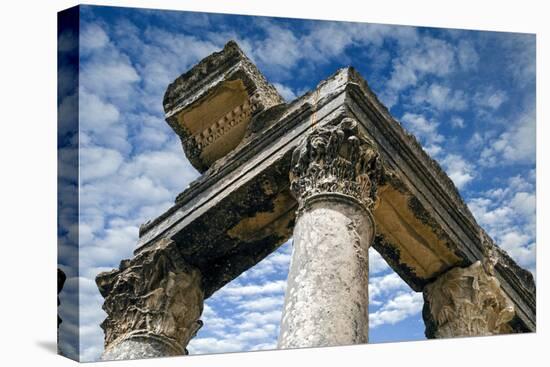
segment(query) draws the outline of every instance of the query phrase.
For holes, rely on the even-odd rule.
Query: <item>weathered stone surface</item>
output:
[[[378,203],[373,212],[377,226],[376,238],[373,245],[396,271],[413,289],[420,291],[437,277],[455,267],[467,267],[484,257],[478,238],[479,226],[460,197],[457,190],[438,164],[427,155],[416,141],[392,117],[353,68],[345,68],[321,83],[311,92],[288,104],[268,109],[251,118],[249,129],[240,145],[214,163],[210,169],[177,198],[175,205],[157,218],[141,227],[136,256],[161,238],[172,238],[188,263],[199,268],[203,275],[206,297],[262,259],[290,237],[295,220],[295,210],[298,204],[290,193],[289,173],[291,156],[301,140],[319,127],[350,116],[357,121],[359,133],[368,137],[377,148],[384,169],[378,185]],[[503,290],[515,306],[514,328],[518,331],[535,331],[535,285],[531,274],[517,265],[505,252],[497,248],[496,255],[499,259],[494,272]]]
[[[168,123],[180,137],[186,155],[195,168],[203,172],[217,160],[231,151],[241,142],[245,135],[252,117],[270,107],[284,102],[274,87],[270,85],[249,59],[244,54],[235,42],[229,41],[221,52],[214,53],[170,84],[165,94],[163,103]]]
[[[425,304],[423,314],[426,326],[426,337],[431,338],[441,338],[471,336],[485,336],[514,332],[509,323],[514,317],[515,313],[514,305],[500,287],[500,283],[494,275],[494,267],[498,260],[490,243],[485,239],[484,244],[486,250],[483,262],[478,261],[466,268],[455,267],[436,279],[433,283],[427,285],[424,289]]]
[[[136,359],[153,358],[182,355],[183,354],[172,346],[161,339],[157,339],[153,336],[144,337],[142,336],[135,336],[131,338],[122,340],[112,347],[105,350],[101,359],[105,361],[112,360],[125,360]]]
[[[361,77],[356,74],[349,86],[346,102],[346,106],[378,147],[386,173],[380,186],[380,208],[385,201],[387,209],[399,193],[408,201],[408,210],[403,211],[398,207],[391,213],[374,212],[379,234],[384,236],[384,241],[375,241],[374,246],[381,254],[398,274],[414,289],[420,291],[427,282],[455,266],[465,267],[483,258],[483,253],[478,236],[480,227],[460,196],[455,186],[436,161],[430,158],[413,136],[407,133],[378,100]],[[495,272],[503,290],[513,302],[516,310],[515,329],[519,331],[536,331],[536,321],[535,282],[530,272],[520,267],[502,250],[497,248],[496,253],[498,260]],[[390,232],[384,229],[386,223],[394,221],[396,215],[405,213],[399,233],[410,233],[406,236],[397,235],[392,240]],[[423,248],[431,254],[431,261],[427,262],[423,256],[414,256],[417,250]],[[382,192],[385,185],[389,185],[391,195],[387,200]],[[425,234],[429,231],[436,235],[437,241],[432,243]],[[385,243],[383,248],[378,247],[376,243]]]
[[[368,248],[374,234],[374,219],[364,206],[351,197],[339,194],[317,194],[308,200],[298,217],[294,231],[292,260],[290,265],[278,346],[280,348],[320,347],[368,343]]]
[[[156,219],[142,226],[136,254],[154,243],[157,239],[165,237],[173,239],[188,262],[200,269],[203,274],[206,297],[264,258],[291,237],[297,203],[290,192],[289,174],[292,152],[306,132],[312,128],[311,110],[315,107],[318,125],[343,118],[342,104],[346,75],[343,71],[332,79],[319,85],[319,93],[327,98],[319,99],[312,93],[289,105],[283,112],[279,111],[274,116],[267,111],[258,116],[276,120],[262,127],[248,137],[248,141],[218,161],[183,193],[179,195],[174,206]]]
[[[407,133],[378,100],[358,73],[352,68],[345,68],[320,83],[315,89],[289,104],[270,109],[254,117],[250,125],[256,130],[247,134],[242,144],[219,160],[184,192],[178,196],[176,204],[166,212],[142,227],[136,254],[159,238],[165,237],[174,239],[187,260],[204,271],[206,297],[258,262],[290,237],[295,219],[296,200],[290,195],[288,178],[285,174],[290,168],[291,155],[302,139],[320,126],[351,116],[357,121],[359,132],[369,138],[377,148],[384,169],[378,187],[378,204],[373,212],[377,225],[377,234],[373,245],[390,265],[414,290],[421,291],[425,285],[441,274],[457,266],[466,267],[483,258],[478,236],[480,228],[450,180],[436,162],[427,155],[413,137]],[[497,249],[496,277],[516,308],[516,330],[535,331],[535,285],[531,274],[517,265],[504,251]],[[269,194],[257,188],[265,181],[276,183],[278,195]],[[259,233],[256,237],[228,236],[234,227],[247,229],[247,233]],[[246,219],[247,225],[238,223]]]
[[[373,200],[376,190],[376,183],[379,179],[381,170],[378,154],[373,143],[363,136],[358,134],[358,125],[356,121],[350,118],[345,118],[335,126],[329,124],[318,127],[311,134],[307,136],[293,153],[292,164],[290,172],[291,189],[295,197],[297,197],[301,208],[308,198],[320,193],[338,193],[352,197],[368,208],[375,206]]]
[[[290,174],[292,192],[299,202],[299,209],[294,230],[293,252],[289,273],[279,340],[279,348],[316,347],[366,343],[368,339],[368,248],[374,237],[375,230],[374,219],[370,211],[374,204],[376,189],[375,183],[380,173],[379,157],[371,142],[358,135],[357,123],[353,119],[345,118],[337,126],[325,125],[317,129],[304,139],[294,152]]]
[[[123,261],[119,269],[99,274],[96,279],[100,291],[105,300],[103,307],[108,316],[101,326],[105,333],[105,351],[102,359],[148,358],[157,356],[185,354],[185,348],[189,341],[196,333],[202,324],[199,318],[202,312],[204,294],[201,283],[201,275],[199,271],[185,262],[174,243],[167,239],[162,239],[155,244],[132,259]]]

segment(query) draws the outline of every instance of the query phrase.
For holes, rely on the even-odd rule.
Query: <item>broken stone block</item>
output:
[[[165,93],[163,103],[167,122],[181,139],[185,154],[193,166],[201,172],[206,171],[215,161],[224,156],[237,147],[244,137],[253,116],[273,106],[284,103],[283,99],[242,51],[234,41],[229,41],[222,51],[213,54],[204,59],[190,70],[179,77],[169,85]]]

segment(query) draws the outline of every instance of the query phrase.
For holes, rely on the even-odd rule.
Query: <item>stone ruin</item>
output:
[[[369,88],[367,82],[351,67],[340,69],[308,93],[287,103],[232,40],[221,51],[208,56],[168,86],[163,103],[167,122],[180,137],[185,155],[202,175],[175,199],[175,204],[163,214],[141,226],[133,259],[121,261],[120,268],[99,274],[95,280],[105,301],[103,307],[108,316],[101,326],[105,333],[104,360],[168,356],[187,354],[186,346],[202,325],[203,301],[293,237],[293,249],[278,344],[279,348],[336,346],[368,342],[368,249],[372,245],[400,277],[416,292],[423,292],[425,303],[423,311],[427,338],[438,338],[532,332],[536,329],[535,283],[531,273],[517,265],[478,225],[450,179],[439,166],[390,114]]]

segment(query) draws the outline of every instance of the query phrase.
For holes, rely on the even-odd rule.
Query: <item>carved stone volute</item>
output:
[[[376,193],[376,182],[380,176],[381,168],[379,156],[373,142],[364,136],[359,134],[357,122],[350,118],[344,118],[341,122],[335,125],[326,125],[316,128],[316,130],[306,137],[293,153],[290,174],[291,190],[300,203],[300,208],[312,196],[323,193],[336,193],[352,197],[368,208],[373,206]]]
[[[125,340],[150,338],[163,345],[169,355],[186,354],[185,348],[190,339],[194,336],[202,324],[199,318],[202,312],[204,295],[201,285],[201,274],[197,269],[186,263],[171,240],[163,239],[130,260],[123,261],[119,269],[99,274],[95,280],[105,300],[103,307],[108,316],[101,325],[105,333],[105,355],[118,344]]]

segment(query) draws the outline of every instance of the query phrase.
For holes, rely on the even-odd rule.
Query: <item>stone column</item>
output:
[[[509,333],[513,331],[509,324],[515,314],[514,305],[501,288],[499,280],[495,277],[494,268],[497,261],[492,245],[482,232],[481,239],[485,255],[483,261],[478,261],[466,268],[457,267],[450,270],[425,287],[423,294],[425,302],[423,310],[423,316],[426,326],[426,338],[443,338],[473,336],[485,336]]]
[[[199,319],[202,312],[204,295],[201,283],[201,273],[184,261],[173,241],[162,239],[130,260],[124,260],[118,270],[99,274],[95,280],[105,300],[103,307],[108,316],[101,325],[105,334],[105,349],[102,360],[147,358],[187,354],[186,347],[190,339],[196,334],[202,323]]]
[[[346,117],[339,124],[320,127],[305,139],[293,154],[290,176],[291,189],[299,204],[293,239],[293,253],[289,272],[278,348],[318,347],[366,343],[368,339],[368,249],[373,240],[375,229],[374,219],[371,213],[376,190],[375,182],[380,171],[379,157],[373,143],[358,134],[357,122]]]

